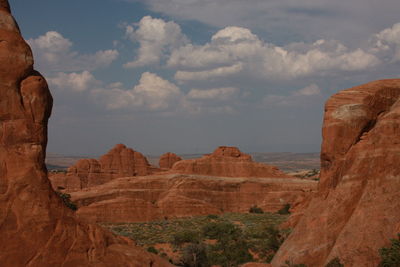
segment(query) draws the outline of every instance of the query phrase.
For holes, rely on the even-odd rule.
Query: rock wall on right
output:
[[[379,248],[390,245],[389,238],[395,238],[400,231],[400,79],[376,81],[342,91],[331,97],[326,103],[322,133],[323,137],[321,152],[321,175],[318,191],[294,230],[281,247],[272,261],[272,266],[283,266],[287,260],[294,264],[305,264],[309,267],[324,266],[337,256],[346,267],[351,266],[376,266],[380,263]]]

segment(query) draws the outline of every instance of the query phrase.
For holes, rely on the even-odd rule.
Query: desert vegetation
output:
[[[391,243],[390,247],[385,247],[380,249],[379,252],[381,259],[381,263],[380,261],[379,267],[395,267],[400,266],[400,235],[399,233],[397,239],[391,239]]]
[[[234,266],[251,261],[258,262],[270,262],[273,256],[279,248],[289,231],[278,230],[278,225],[287,219],[287,215],[267,213],[249,213],[245,214],[230,213],[222,215],[212,215],[151,222],[116,224],[102,224],[107,228],[118,234],[134,239],[137,244],[145,248],[150,252],[160,255],[176,265],[181,266],[194,266],[199,267],[216,265],[225,266]]]

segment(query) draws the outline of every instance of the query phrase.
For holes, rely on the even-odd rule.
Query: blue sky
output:
[[[398,77],[400,61],[400,2],[396,0],[358,0],[338,1],[316,0],[141,0],[89,0],[71,1],[40,0],[36,1],[9,1],[25,38],[31,46],[35,57],[35,66],[47,79],[54,98],[53,114],[50,120],[48,152],[77,155],[100,155],[117,143],[123,143],[145,154],[159,154],[169,151],[180,153],[206,153],[221,145],[234,145],[247,152],[308,152],[319,151],[324,101],[331,95],[342,89],[377,79]]]

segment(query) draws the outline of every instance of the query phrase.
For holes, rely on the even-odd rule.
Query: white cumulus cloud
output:
[[[203,80],[216,77],[223,77],[229,74],[235,74],[242,72],[268,79],[291,79],[309,76],[323,76],[330,72],[341,71],[355,71],[367,69],[380,63],[379,59],[373,54],[361,49],[350,50],[339,42],[320,40],[310,45],[304,44],[293,44],[283,47],[277,46],[263,41],[248,29],[239,27],[226,27],[213,35],[210,42],[202,46],[187,45],[173,51],[168,62],[168,66],[182,69],[199,68],[203,70],[197,71],[178,70],[175,76],[176,80]],[[219,65],[231,65],[223,68]]]
[[[120,109],[141,108],[146,110],[155,111],[161,111],[176,108],[174,104],[178,103],[182,95],[181,91],[177,86],[153,73],[145,72],[142,75],[138,85],[129,90],[127,90],[120,88],[120,84],[112,84],[110,89],[94,89],[92,92],[93,95],[100,103],[105,105],[107,109],[113,110]]]
[[[78,92],[83,91],[90,89],[94,86],[100,84],[100,82],[96,80],[94,76],[88,71],[84,71],[80,73],[65,73],[61,72],[56,74],[55,76],[47,79],[51,87],[56,87],[60,89],[67,89]]]
[[[81,54],[72,50],[73,43],[68,39],[64,37],[59,33],[55,31],[50,31],[45,34],[35,39],[31,39],[27,40],[33,51],[38,69],[45,72],[74,72],[86,70],[91,71],[100,68],[109,66],[119,55],[118,50],[102,50],[92,54]]]
[[[137,30],[131,25],[126,26],[126,36],[133,42],[138,42],[140,46],[137,53],[137,58],[133,61],[126,63],[124,66],[128,68],[132,68],[154,64],[158,64],[163,57],[165,52],[167,52],[182,45],[187,43],[187,38],[182,33],[179,25],[172,21],[166,22],[161,19],[153,18],[150,16],[144,16],[137,25]]]

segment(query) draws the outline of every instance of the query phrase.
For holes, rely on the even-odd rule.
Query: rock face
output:
[[[291,260],[296,264],[303,263],[310,267],[325,266],[332,258],[339,257],[344,266],[377,266],[379,262],[378,248],[389,245],[389,238],[395,238],[400,231],[400,94],[400,80],[383,80],[373,82],[339,92],[327,101],[325,108],[321,157],[321,179],[318,192],[312,200],[292,233],[279,250],[272,262],[272,266],[281,266],[287,260]]]
[[[106,154],[102,156],[99,160],[93,159],[81,159],[74,165],[69,168],[66,176],[60,175],[50,177],[54,188],[60,187],[67,188],[70,190],[78,190],[105,183],[113,179],[121,177],[128,177],[140,175],[141,176],[151,174],[151,167],[146,158],[142,154],[131,149],[122,144],[118,144]]]
[[[174,164],[171,170],[173,172],[187,174],[195,174],[226,177],[289,177],[278,169],[277,167],[255,162],[253,162],[251,156],[242,152],[238,149],[234,147],[229,147],[221,146],[215,150],[212,154],[206,155],[199,159],[182,160]]]
[[[293,207],[302,202],[311,192],[316,190],[317,182],[308,180],[293,178],[229,178],[192,175],[165,174],[140,177],[131,177],[119,178],[102,185],[71,193],[72,199],[79,207],[77,213],[80,218],[92,222],[127,222],[146,221],[176,217],[183,217],[196,215],[219,214],[226,212],[249,212],[250,207],[255,205],[266,211],[276,212],[289,202]]]
[[[110,233],[96,226],[84,224],[77,221],[72,211],[65,207],[51,188],[44,162],[47,139],[47,123],[52,109],[52,98],[44,78],[37,72],[33,70],[33,60],[32,53],[29,47],[21,36],[19,29],[10,12],[8,1],[0,0],[0,163],[0,261],[2,266],[168,266],[168,264],[134,246],[131,241],[116,237]]]
[[[173,165],[177,162],[182,160],[182,158],[177,155],[169,152],[162,155],[159,160],[159,167],[162,169],[171,169]]]

